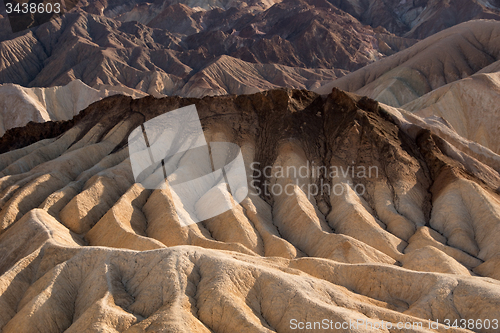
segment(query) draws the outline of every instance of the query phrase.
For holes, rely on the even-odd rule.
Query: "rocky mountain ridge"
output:
[[[40,26],[13,34],[9,30],[9,21],[5,14],[0,20],[0,82],[18,84],[24,87],[42,87],[63,86],[77,79],[96,89],[103,85],[134,89],[154,96],[177,95],[189,97],[201,97],[205,95],[251,93],[283,86],[298,89],[314,89],[346,74],[413,45],[419,40],[460,22],[480,18],[497,19],[497,6],[490,1],[463,0],[459,5],[440,1],[407,1],[395,3],[376,1],[369,2],[345,1],[286,0],[282,1],[217,1],[207,2],[185,1],[158,1],[150,3],[138,1],[80,1],[71,12]],[[368,90],[359,93],[371,96]],[[384,17],[389,21],[376,21]]]
[[[3,11],[0,18],[0,82],[17,82],[0,86],[0,161],[0,331],[7,333],[58,332],[296,332],[293,323],[317,323],[328,317],[330,325],[351,321],[423,323],[420,328],[347,328],[345,332],[491,332],[484,326],[473,329],[444,327],[445,320],[496,320],[500,306],[500,170],[498,112],[500,37],[498,2],[492,0],[338,1],[311,0],[187,1],[83,0],[68,15],[32,29],[11,34]],[[156,139],[148,136],[144,124],[168,112],[195,104],[206,143],[230,142],[238,146],[245,165],[248,194],[242,201],[226,184],[196,187],[192,212],[179,198],[186,188],[167,185],[145,189],[134,176],[129,136],[137,128],[149,149]],[[214,149],[204,157],[190,151],[153,167],[169,165],[174,180],[208,175],[214,168]],[[232,208],[217,216],[209,214],[220,205]],[[185,216],[195,216],[202,222],[185,225]]]

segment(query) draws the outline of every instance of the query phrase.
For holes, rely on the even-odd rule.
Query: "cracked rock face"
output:
[[[70,121],[35,124],[7,131],[0,141],[0,327],[3,332],[293,332],[292,322],[368,320],[391,322],[423,322],[422,331],[461,332],[466,330],[428,327],[428,320],[496,319],[500,308],[500,182],[498,156],[463,147],[457,133],[445,132],[416,116],[334,88],[327,97],[303,90],[273,90],[251,95],[196,98],[167,97],[160,99],[111,96],[91,105]],[[241,148],[249,185],[249,195],[238,205],[224,186],[205,190],[196,206],[200,214],[225,200],[233,203],[232,210],[185,227],[179,218],[177,193],[166,189],[146,189],[134,180],[127,143],[128,134],[143,123],[165,113],[195,103],[207,142],[233,142]],[[194,172],[199,166],[180,159],[175,168]],[[361,332],[369,330],[350,328],[344,331]]]

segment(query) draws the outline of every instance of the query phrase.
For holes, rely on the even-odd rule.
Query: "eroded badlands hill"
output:
[[[74,80],[67,85],[61,87],[39,88],[26,88],[12,84],[6,84],[0,85],[0,138],[9,129],[24,126],[31,121],[39,123],[49,121],[70,120],[82,110],[92,103],[110,95],[117,94],[121,94],[136,97],[143,97],[147,95],[139,91],[121,87],[101,86],[100,89],[94,89],[89,87],[79,80]]]
[[[489,72],[483,71],[470,77],[451,83],[433,91],[401,107],[422,117],[432,118],[440,117],[446,121],[447,125],[451,127],[462,136],[489,148],[495,153],[500,154],[500,146],[497,138],[500,137],[500,72],[487,73]]]
[[[478,73],[493,73],[499,71],[500,49],[500,22],[489,20],[478,20],[464,23],[438,33],[390,57],[378,61],[315,90],[320,93],[328,94],[333,87],[368,96],[388,105],[399,107],[443,86]]]
[[[90,106],[70,122],[36,124],[8,131],[0,141],[0,303],[0,327],[3,332],[224,332],[291,332],[290,320],[339,322],[359,319],[395,322],[425,321],[423,330],[398,330],[404,332],[429,331],[426,321],[467,318],[496,319],[500,305],[500,195],[500,157],[488,151],[472,150],[468,155],[464,139],[451,131],[445,132],[406,111],[380,107],[377,102],[335,90],[326,97],[300,90],[277,90],[249,95],[196,99],[111,96]],[[134,182],[126,137],[136,127],[158,115],[196,103],[207,142],[224,141],[240,145],[249,181],[254,181],[247,198],[222,215],[183,227],[174,207],[179,207],[176,194],[164,189],[148,190]],[[197,215],[222,202],[235,202],[226,187],[214,187],[199,195]],[[183,157],[177,165],[176,174],[199,173],[203,164],[189,164]],[[311,192],[311,185],[328,184],[337,191]],[[310,171],[303,174],[273,172],[301,168]],[[357,171],[335,174],[325,170],[350,170]],[[442,325],[435,331],[456,332],[467,330],[446,330]],[[310,165],[326,167],[313,173]],[[377,173],[357,173],[371,168]],[[286,194],[272,189],[287,188]]]
[[[498,139],[500,132],[499,122],[500,62],[500,23],[493,21],[474,21],[462,24],[436,34],[397,54],[361,69],[315,90],[320,93],[328,93],[333,86],[360,94],[369,96],[383,103],[409,111],[426,118],[431,122],[443,122],[442,126],[448,128],[471,141],[477,142],[498,154],[500,150]]]
[[[349,0],[345,1],[337,0],[332,0],[331,3],[348,12],[357,18],[363,23],[368,24],[374,27],[381,26],[398,35],[421,39],[428,37],[440,31],[466,21],[478,19],[493,19],[498,20],[500,11],[500,3],[496,0],[421,0],[411,1],[389,0],[379,0],[367,1]]]
[[[342,1],[336,0],[311,2],[316,6],[325,7],[330,4],[350,14],[364,24],[372,26],[373,28],[382,27],[399,36],[409,36],[422,39],[457,24],[474,19],[500,19],[500,3],[496,0],[421,0],[411,1],[389,0],[373,0],[369,1],[349,0]],[[195,10],[208,10],[216,8],[223,10],[246,10],[250,12],[257,12],[265,10],[276,4],[287,1],[275,0],[252,0],[234,1],[220,0],[202,1],[198,0],[156,1],[151,3],[133,0],[125,2],[118,0],[101,1],[91,0],[82,0],[77,5],[89,12],[123,20],[135,19],[145,24],[159,24],[161,20],[169,11],[164,9],[170,5],[180,3]],[[166,25],[176,25],[183,23],[192,22],[196,19],[186,20],[181,14],[178,20],[171,22],[162,22]]]

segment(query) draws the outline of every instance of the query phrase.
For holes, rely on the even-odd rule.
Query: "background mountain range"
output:
[[[287,0],[283,1],[155,1],[151,3],[142,1],[81,1],[72,12],[43,25],[14,34],[10,33],[9,22],[4,12],[0,11],[0,82],[17,84],[27,87],[46,87],[67,84],[76,78],[95,89],[101,84],[127,87],[155,95],[175,95],[199,97],[204,95],[251,92],[283,86],[298,88],[313,89],[375,61],[411,46],[419,40],[458,23],[479,18],[500,19],[499,4],[493,1],[358,1]]]

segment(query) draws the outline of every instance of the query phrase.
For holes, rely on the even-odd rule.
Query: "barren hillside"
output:
[[[425,118],[440,117],[446,121],[449,126],[462,136],[489,148],[495,153],[500,154],[500,146],[497,138],[500,137],[500,72],[476,74],[468,78],[463,79],[444,86],[429,93],[401,107]]]
[[[442,86],[470,76],[476,73],[490,73],[498,71],[498,62],[500,58],[500,22],[489,20],[478,20],[464,23],[438,33],[421,41],[409,48],[394,55],[374,63],[319,88],[314,90],[319,93],[326,94],[334,87],[368,96],[386,104],[397,107],[410,102]]]
[[[428,329],[428,320],[472,318],[496,318],[500,304],[500,218],[500,157],[488,151],[465,150],[463,137],[411,114],[335,89],[326,97],[300,90],[275,90],[251,95],[210,97],[199,99],[112,96],[91,105],[70,122],[36,124],[8,131],[0,141],[0,253],[2,259],[0,269],[0,326],[3,332],[152,332],[293,332],[291,323],[331,319],[333,323],[359,319],[390,322],[425,322],[422,331],[467,332],[460,329]],[[207,142],[227,141],[240,145],[249,183],[249,194],[239,205],[225,186],[215,186],[197,194],[196,213],[200,215],[218,205],[231,202],[233,208],[218,216],[183,227],[176,191],[163,189],[148,190],[134,181],[127,138],[133,129],[161,114],[195,103]],[[203,163],[189,163],[189,153],[175,164],[174,175],[203,173]],[[337,191],[311,191],[320,183]],[[309,170],[305,174],[276,171],[302,168]],[[345,329],[349,332],[362,332],[366,329]],[[311,170],[311,164],[325,168]]]

